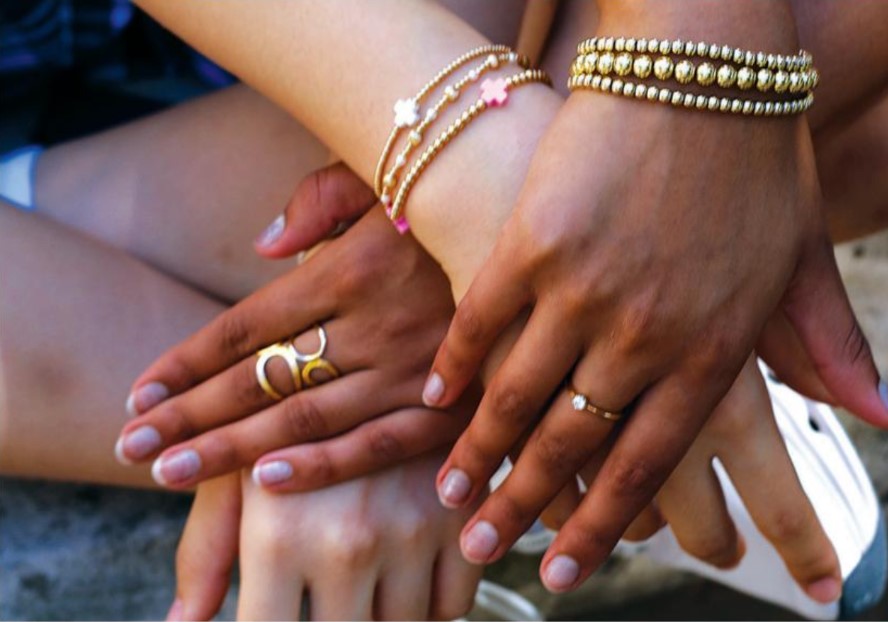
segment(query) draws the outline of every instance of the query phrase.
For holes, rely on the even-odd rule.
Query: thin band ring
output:
[[[580,412],[587,412],[609,421],[615,422],[621,419],[623,415],[621,412],[611,412],[592,404],[587,396],[577,391],[570,385],[567,390],[571,398],[571,405],[574,410]]]
[[[301,390],[303,384],[298,362],[297,352],[292,344],[278,343],[258,351],[255,370],[257,379],[263,391],[271,398],[280,401],[285,398],[272,385],[268,379],[266,372],[266,365],[273,359],[279,357],[285,361],[290,371],[294,384],[296,393]]]
[[[295,346],[291,344],[292,349],[298,362],[303,363],[307,363],[321,358],[325,352],[328,342],[326,332],[322,325],[316,325],[316,329],[318,333],[320,344],[318,348],[314,353],[304,354],[297,350]]]
[[[301,372],[302,383],[306,387],[312,387],[319,383],[312,378],[312,372],[319,370],[325,372],[333,379],[338,378],[340,374],[339,370],[330,362],[323,358],[317,358],[306,363]]]

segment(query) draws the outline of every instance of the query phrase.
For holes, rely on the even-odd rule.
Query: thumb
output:
[[[221,607],[229,588],[231,572],[237,556],[241,506],[239,474],[233,473],[198,485],[196,496],[177,550],[176,561],[176,598],[168,613],[167,620],[211,620]]]
[[[888,428],[888,386],[879,377],[869,344],[854,315],[836,264],[831,243],[825,236],[805,250],[783,302],[783,309],[796,332],[824,386],[840,405],[862,419],[879,427]]]
[[[285,258],[310,248],[335,232],[340,225],[345,225],[357,219],[375,205],[376,198],[371,188],[344,164],[339,162],[310,173],[299,183],[283,214],[279,215],[256,240],[255,249],[259,254],[269,258]]]

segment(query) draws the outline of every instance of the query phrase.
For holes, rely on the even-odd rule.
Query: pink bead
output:
[[[399,233],[402,235],[406,234],[410,228],[409,224],[407,220],[404,216],[399,216],[393,223]]]
[[[507,82],[505,78],[492,79],[488,78],[483,81],[481,85],[481,98],[487,105],[495,107],[502,106],[507,102],[508,96]]]

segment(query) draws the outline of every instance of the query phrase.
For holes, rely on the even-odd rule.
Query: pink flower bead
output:
[[[400,215],[393,223],[398,232],[402,235],[406,234],[409,231],[410,227],[406,217]]]
[[[483,81],[481,85],[481,99],[489,106],[495,107],[502,106],[508,101],[508,95],[507,82],[505,78],[492,79],[488,78]]]

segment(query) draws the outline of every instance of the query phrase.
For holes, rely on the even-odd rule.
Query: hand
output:
[[[117,453],[126,461],[148,461],[173,444],[156,462],[153,472],[160,483],[180,489],[214,476],[247,466],[268,451],[346,433],[340,440],[304,445],[260,464],[256,471],[258,480],[279,490],[298,490],[328,485],[444,445],[460,432],[471,409],[469,402],[451,413],[422,408],[419,399],[423,377],[453,310],[444,276],[411,238],[399,236],[379,209],[375,210],[303,264],[235,306],[191,338],[162,355],[136,382],[132,404],[144,414],[124,427]],[[296,348],[307,353],[319,347],[313,325],[323,322],[329,342],[324,356],[343,374],[334,381],[304,389],[277,403],[261,389],[256,376],[256,350],[296,334]],[[293,391],[286,366],[276,359],[267,367],[272,385],[284,395]],[[348,451],[365,445],[373,450],[372,459],[349,463]],[[300,226],[292,217],[281,239],[290,239],[289,228]]]
[[[682,548],[689,554],[716,567],[730,568],[739,563],[745,552],[744,543],[728,513],[721,485],[712,466],[716,457],[741,497],[756,527],[772,544],[801,588],[818,602],[831,602],[840,595],[842,583],[837,556],[801,486],[775,422],[769,394],[755,360],[750,358],[731,389],[712,414],[688,452],[657,494],[655,503],[647,508],[632,524],[624,537],[631,540],[644,540],[668,523]],[[596,486],[597,474],[609,451],[609,443],[581,470],[581,477],[591,487]],[[549,586],[557,588],[550,575],[571,566],[569,560],[556,561],[548,554],[544,560],[547,570],[544,579]],[[569,516],[580,504],[575,500],[572,505],[560,507],[560,515]],[[565,519],[565,525],[582,523],[582,508],[574,517]]]
[[[311,619],[455,619],[470,610],[481,571],[461,560],[456,537],[467,515],[444,511],[435,501],[432,482],[442,456],[427,457],[374,475],[312,493],[273,495],[255,486],[248,474],[232,474],[201,484],[177,553],[177,595],[171,611],[171,619],[209,620],[219,609],[227,591],[236,552],[240,551],[240,586],[238,619],[299,619],[306,592]]]
[[[426,404],[447,406],[476,373],[502,330],[528,308],[532,310],[526,327],[491,382],[476,416],[454,449],[439,478],[445,502],[454,507],[474,498],[508,451],[530,431],[543,407],[551,403],[511,474],[522,485],[497,491],[480,510],[492,526],[487,550],[473,559],[489,561],[500,556],[611,433],[612,423],[573,410],[563,384],[567,380],[605,411],[632,411],[576,521],[563,530],[550,553],[570,555],[580,564],[580,581],[602,562],[635,515],[647,504],[680,460],[747,358],[768,318],[780,304],[829,391],[838,401],[869,421],[887,424],[888,413],[877,392],[878,375],[841,285],[823,226],[814,161],[807,128],[801,119],[763,123],[748,119],[696,114],[600,94],[577,93],[569,99],[541,144],[517,206],[494,251],[461,302],[425,390]],[[447,498],[444,483],[467,494]]]

